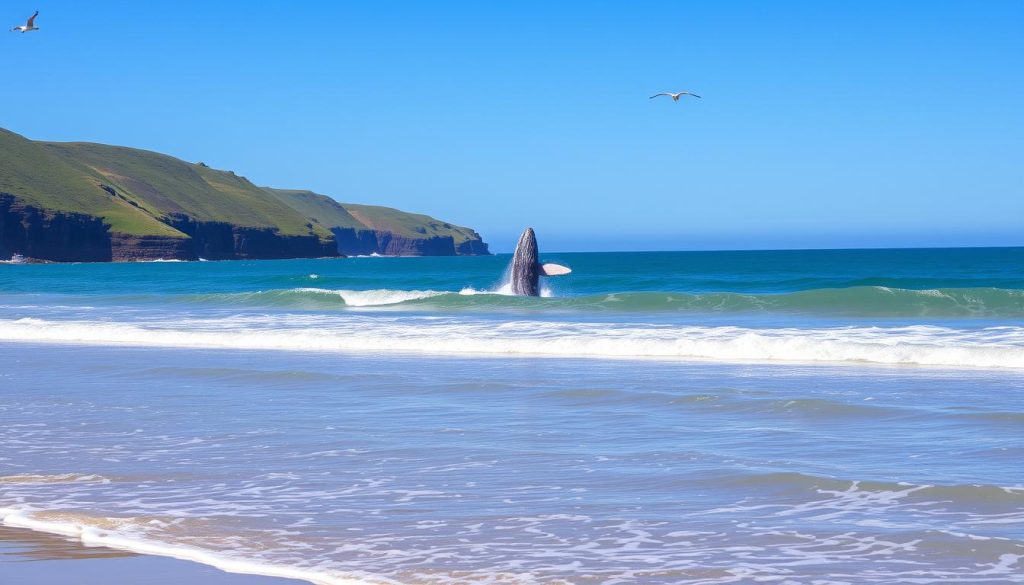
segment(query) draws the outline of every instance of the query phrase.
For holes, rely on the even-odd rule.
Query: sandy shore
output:
[[[108,585],[113,582],[128,585],[178,585],[182,583],[193,585],[309,585],[304,581],[227,573],[213,567],[170,558],[141,555],[105,548],[86,547],[79,543],[56,536],[20,529],[0,526],[0,583],[24,585]]]

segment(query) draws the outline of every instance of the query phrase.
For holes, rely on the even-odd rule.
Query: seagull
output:
[[[23,33],[32,31],[41,30],[33,24],[39,13],[38,9],[28,20],[26,25],[17,26],[10,30],[13,32],[19,31]]]
[[[650,100],[660,96],[666,96],[671,97],[673,101],[679,101],[680,97],[684,95],[687,95],[698,98],[702,97],[689,91],[681,91],[683,92],[673,93],[663,92],[650,97]]]

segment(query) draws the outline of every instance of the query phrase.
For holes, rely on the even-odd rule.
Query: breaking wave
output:
[[[446,293],[434,291],[408,291],[379,289],[358,291],[354,290],[335,290],[316,288],[301,288],[283,292],[284,296],[299,295],[301,299],[303,295],[324,296],[340,298],[346,306],[357,307],[380,306],[397,304],[444,295]]]
[[[896,327],[855,326],[807,328],[773,328],[522,320],[497,322],[485,319],[345,314],[336,316],[291,314],[263,315],[250,314],[147,322],[71,321],[28,318],[0,321],[0,340],[15,341],[170,347],[252,349],[328,352],[345,351],[377,351],[466,355],[593,357],[619,359],[700,359],[729,362],[746,361],[837,362],[996,368],[1024,368],[1024,328],[1007,326],[967,329],[923,325]]]
[[[487,310],[509,309],[535,311],[604,312],[739,313],[787,313],[821,315],[877,317],[987,317],[1024,318],[1024,290],[989,288],[912,290],[873,286],[835,289],[819,289],[786,293],[686,292],[630,292],[577,296],[556,296],[549,290],[543,291],[541,298],[511,296],[508,286],[481,291],[467,286],[459,291],[370,289],[358,290],[315,288],[300,288],[241,293],[190,295],[179,300],[191,302],[303,308],[384,307],[453,311],[478,309]]]

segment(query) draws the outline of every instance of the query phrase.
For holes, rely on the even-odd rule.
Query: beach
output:
[[[174,585],[185,582],[201,585],[282,585],[301,583],[301,581],[226,573],[205,565],[155,556],[144,556],[106,548],[90,548],[66,539],[28,530],[0,527],[0,571],[5,583],[16,583],[22,585],[45,585],[70,582],[82,585],[101,585],[109,583],[116,577],[117,582],[141,585]]]
[[[1024,585],[1024,87],[1024,1],[864,2],[135,2],[58,0],[0,7],[2,55],[15,67],[0,100],[0,332],[0,585]]]
[[[121,571],[207,583],[249,583],[233,571],[321,584],[588,583],[1011,583],[1022,582],[1024,490],[1018,468],[1024,448],[1024,280],[1021,249],[551,255],[575,273],[547,283],[541,299],[506,296],[501,274],[509,258],[374,258],[259,262],[0,266],[0,521],[6,526],[0,582],[51,582],[60,574]]]

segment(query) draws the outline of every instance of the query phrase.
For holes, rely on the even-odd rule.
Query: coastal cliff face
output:
[[[111,246],[111,261],[122,262],[165,260],[175,259],[182,260],[196,260],[197,258],[192,247],[192,241],[187,238],[174,238],[163,236],[122,234],[114,231],[110,234]]]
[[[240,175],[148,151],[100,144],[35,142],[0,127],[0,261],[18,254],[31,260],[71,262],[137,261],[163,259],[270,259],[336,257],[344,254],[425,255],[487,254],[486,246],[475,231],[426,216],[389,208],[339,203],[333,199],[307,191],[289,191],[258,187]]]
[[[20,254],[26,257],[68,262],[89,261],[109,261],[113,259],[110,233],[101,219],[89,215],[66,212],[56,212],[24,204],[9,194],[0,193],[0,259],[9,259],[14,254]]]
[[[283,235],[270,228],[260,228],[244,227],[222,222],[201,222],[182,214],[175,214],[167,218],[168,224],[190,237],[192,258],[201,258],[209,260],[312,258],[338,256],[337,245],[330,239],[325,240],[315,235]]]
[[[383,255],[390,256],[444,256],[467,255],[490,255],[486,244],[478,240],[469,240],[456,245],[452,236],[439,236],[412,238],[387,231],[336,227],[332,229],[339,253],[349,256]]]
[[[331,230],[334,236],[339,253],[349,256],[367,256],[373,254],[380,254],[377,237],[375,233],[371,230],[351,228],[333,227]]]
[[[490,255],[488,248],[477,231],[428,216],[386,207],[344,203],[327,196],[308,191],[265,188],[268,193],[301,214],[314,224],[328,228],[334,235],[339,253],[349,255],[446,256],[463,255]]]
[[[127,234],[113,231],[99,218],[84,214],[51,211],[24,204],[11,195],[0,193],[0,259],[10,259],[15,253],[30,259],[64,262],[148,261],[162,259],[195,260],[200,259],[262,259],[307,258],[338,256],[337,247],[332,240],[322,240],[316,236],[283,236],[268,228],[248,228],[213,222],[196,222],[184,216],[178,216],[168,223],[182,232],[184,237]]]
[[[388,232],[375,231],[379,248],[383,249],[382,255],[409,256],[447,256],[456,255],[456,250],[452,236],[437,236],[415,239],[408,238]]]
[[[455,247],[457,255],[491,255],[488,245],[479,238],[478,234],[476,239],[468,239],[456,245]]]

